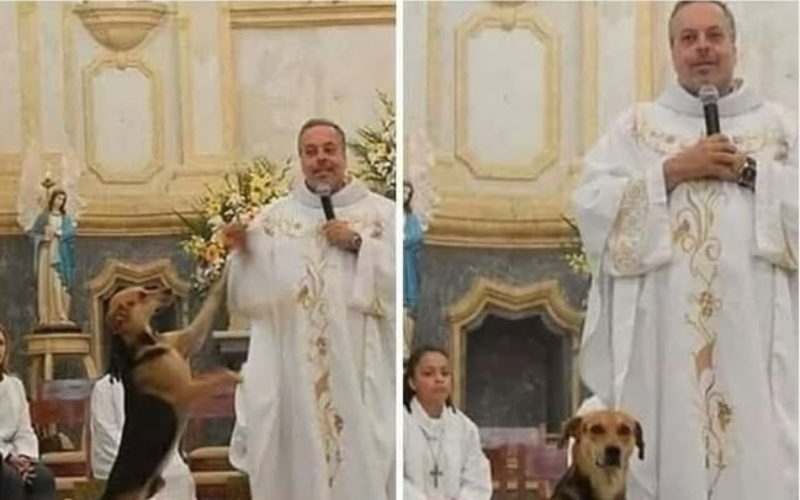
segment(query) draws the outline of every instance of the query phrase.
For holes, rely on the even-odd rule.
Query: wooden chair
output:
[[[227,500],[251,500],[251,494],[249,480],[247,476],[243,474],[229,478],[227,485],[227,494],[226,496]]]
[[[527,460],[524,466],[526,470],[526,476],[536,485],[536,489],[541,492],[541,496],[545,498],[550,498],[556,483],[567,470],[567,453],[566,449],[561,449],[556,445],[552,443],[543,443],[532,446],[527,456]]]
[[[42,446],[41,460],[54,474],[59,498],[65,498],[72,493],[77,482],[85,480],[89,471],[87,447],[89,400],[93,383],[91,379],[44,380],[38,391],[39,399],[30,402],[31,421],[40,443],[44,445],[49,442],[57,442],[65,426],[78,432],[77,446],[73,449],[48,451],[46,446]]]
[[[508,452],[507,445],[500,445],[492,448],[486,448],[483,450],[490,463],[490,469],[493,485],[494,494],[493,495],[494,500],[508,500],[508,467],[507,462]]]
[[[527,500],[528,489],[525,466],[526,460],[526,446],[519,444],[501,444],[495,447],[483,450],[490,462],[494,491],[493,500]]]
[[[87,479],[89,480],[78,481],[75,483],[73,491],[72,500],[95,500],[99,499],[104,491],[106,481],[97,479]]]
[[[545,424],[541,424],[535,427],[515,428],[480,428],[481,440],[486,454],[490,461],[494,487],[494,500],[528,500],[532,498],[539,500],[549,499],[556,483],[566,469],[566,451],[558,448],[556,444],[559,436],[548,435]]]
[[[222,388],[199,403],[193,408],[190,414],[183,440],[183,448],[187,453],[188,462],[197,488],[197,500],[229,498],[232,493],[242,494],[243,489],[241,479],[246,477],[241,472],[233,468],[228,459],[228,446],[211,446],[203,444],[204,425],[211,421],[218,420],[233,422],[235,415],[234,405],[235,387],[230,386]]]

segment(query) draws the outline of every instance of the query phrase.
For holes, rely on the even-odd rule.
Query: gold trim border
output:
[[[115,211],[108,206],[115,206],[108,202],[103,202],[103,208],[109,212],[85,214],[81,216],[77,234],[82,237],[131,237],[154,236],[176,236],[181,234],[186,228],[179,218],[172,213],[166,213],[159,211],[141,213],[131,213],[131,209],[136,205],[136,201],[129,201]],[[18,225],[16,212],[12,207],[11,211],[0,210],[0,236],[14,236],[26,234]],[[127,213],[122,212],[127,209]]]
[[[561,220],[540,220],[512,221],[482,220],[446,217],[439,217],[431,222],[429,232],[434,235],[425,238],[425,245],[466,248],[532,249],[558,249],[567,244],[575,242],[574,232]]]
[[[580,331],[583,318],[582,314],[566,302],[563,292],[557,280],[547,280],[524,286],[513,286],[480,277],[475,280],[470,288],[464,296],[447,308],[447,319],[449,326],[449,349],[452,362],[452,392],[454,403],[462,407],[465,400],[466,389],[463,382],[466,371],[467,326],[490,306],[495,306],[508,311],[517,312],[542,307],[549,318],[568,333],[572,349],[572,374],[570,384],[572,388],[572,413],[576,410],[580,402],[580,382],[578,362],[578,354],[580,343]]]
[[[70,2],[66,2],[61,5],[62,55],[64,99],[64,115],[66,136],[69,144],[72,148],[77,148],[78,142],[76,120],[77,116],[76,109],[76,92],[75,87],[76,83],[75,70],[77,65],[74,39],[72,29],[72,21],[77,18],[73,13],[73,4]]]
[[[161,81],[158,72],[138,54],[121,53],[116,55],[107,54],[96,57],[83,71],[84,126],[86,163],[89,169],[105,184],[145,184],[164,168],[164,111]],[[97,158],[95,111],[93,80],[107,68],[138,70],[150,83],[150,111],[152,123],[151,142],[151,158],[145,167],[136,172],[128,173],[108,172]]]
[[[234,72],[234,59],[230,3],[219,3],[219,36],[218,45],[222,78],[221,92],[223,120],[223,144],[225,153],[224,157],[227,162],[234,157],[238,144],[238,118],[236,113],[238,109],[236,95],[237,91],[236,78]]]
[[[338,2],[334,1],[296,2],[275,1],[265,2],[244,1],[246,2],[229,2],[231,27],[235,29],[294,28],[341,26],[394,24],[396,20],[395,2],[381,1]]]
[[[655,80],[655,50],[654,33],[656,29],[656,4],[652,2],[635,2],[635,36],[637,41],[636,48],[636,66],[637,81],[636,94],[638,102],[651,101],[656,97]]]
[[[581,83],[582,95],[582,142],[581,156],[589,151],[597,139],[599,123],[599,110],[598,105],[599,83],[598,57],[597,46],[599,42],[598,33],[598,6],[596,1],[582,2],[580,11],[582,30],[582,66],[581,71],[582,79]]]
[[[505,6],[501,3],[492,8],[478,9],[457,25],[455,36],[456,42],[454,47],[456,66],[455,91],[456,101],[454,121],[455,133],[454,155],[479,179],[512,180],[534,180],[558,161],[560,150],[560,50],[558,37],[553,28],[543,16],[534,9]],[[479,161],[470,147],[467,128],[469,102],[468,53],[468,42],[486,29],[499,29],[505,30],[522,29],[529,31],[544,47],[545,59],[544,70],[545,130],[544,145],[528,161],[516,163],[484,163]],[[537,110],[530,111],[535,115]]]
[[[36,2],[24,2],[19,4],[19,24],[18,28],[21,58],[21,82],[22,126],[24,141],[24,148],[29,147],[32,142],[41,143],[41,88],[39,79],[40,55],[39,39],[40,23],[39,8]]]
[[[435,213],[425,239],[426,244],[438,246],[455,247],[515,249],[526,248],[557,248],[575,241],[573,231],[560,217],[569,210],[569,201],[566,197],[539,198],[534,201],[530,196],[480,196],[443,185],[437,178],[457,167],[456,163],[437,149],[437,163],[432,169],[434,180],[440,191],[441,204]],[[442,73],[441,20],[445,3],[431,1],[427,6],[426,104],[428,129],[434,146],[440,143],[441,98]],[[584,136],[584,147],[591,147],[589,139],[598,129],[598,68],[597,51],[594,47],[597,40],[597,2],[581,2],[581,20],[585,35],[582,39],[582,51],[588,55],[583,58],[581,74],[585,76],[582,88],[583,131],[589,135]],[[565,165],[570,174],[562,181],[570,186],[576,181],[579,165]]]
[[[218,3],[218,41],[217,46],[220,68],[220,105],[222,124],[222,142],[223,152],[219,154],[196,154],[195,143],[194,103],[192,102],[193,76],[191,55],[192,51],[192,20],[191,11],[186,4],[179,3],[177,7],[178,11],[178,51],[180,82],[179,88],[181,107],[181,142],[183,161],[176,169],[176,177],[212,176],[219,175],[234,162],[237,137],[236,95],[231,30],[230,9],[227,3]]]
[[[17,36],[20,79],[20,119],[22,146],[21,152],[0,152],[0,177],[14,177],[20,173],[24,152],[34,144],[39,144],[41,140],[40,124],[41,120],[41,94],[40,83],[38,78],[40,61],[39,38],[39,7],[37,2],[18,2],[17,7],[17,13],[18,31]],[[6,182],[0,187],[0,191],[5,191],[8,187]]]

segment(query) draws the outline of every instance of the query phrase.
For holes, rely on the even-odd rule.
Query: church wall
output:
[[[394,5],[387,2],[290,4],[269,2],[149,2],[151,27],[139,32],[134,25],[124,25],[125,12],[107,14],[105,21],[117,20],[125,39],[140,33],[143,41],[126,51],[121,37],[95,38],[78,14],[96,3],[22,2],[0,4],[0,50],[5,66],[0,83],[0,221],[0,234],[20,234],[16,204],[24,172],[34,172],[34,182],[48,170],[60,178],[63,158],[80,166],[79,192],[85,203],[78,234],[93,236],[175,234],[181,225],[173,210],[190,210],[193,200],[237,161],[262,154],[279,163],[294,156],[296,131],[307,118],[321,115],[338,121],[353,136],[357,127],[377,124],[380,111],[375,90],[394,95]]]
[[[106,13],[105,21],[117,21],[119,37],[104,38],[84,24],[79,11],[104,5],[99,2],[12,2],[0,4],[0,59],[4,61],[0,85],[0,286],[0,319],[16,336],[15,362],[22,373],[27,370],[18,337],[31,329],[35,320],[35,293],[31,246],[20,223],[21,201],[31,201],[26,185],[36,187],[48,170],[61,184],[65,160],[77,174],[77,192],[83,202],[77,228],[77,290],[72,308],[74,320],[89,334],[87,282],[96,276],[106,257],[139,264],[162,258],[171,259],[181,280],[190,281],[192,264],[177,246],[183,227],[175,212],[194,210],[196,200],[240,162],[261,154],[280,164],[289,158],[297,174],[296,132],[308,117],[327,117],[340,123],[353,139],[359,126],[377,126],[381,111],[375,90],[395,95],[394,4],[380,1],[352,3],[326,2],[116,2],[116,6],[151,8],[149,28],[139,32],[141,41],[132,48],[122,46],[139,28],[125,22],[126,12]],[[211,365],[217,359],[207,352],[198,363]],[[190,317],[196,309],[196,296],[191,299]],[[209,353],[218,346],[210,340]]]

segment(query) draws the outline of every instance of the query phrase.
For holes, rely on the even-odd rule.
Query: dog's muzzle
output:
[[[607,467],[619,467],[621,464],[621,449],[616,446],[607,446],[604,450],[602,462],[602,466]]]

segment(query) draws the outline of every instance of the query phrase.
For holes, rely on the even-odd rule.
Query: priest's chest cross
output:
[[[438,463],[435,463],[433,468],[430,472],[433,482],[435,488],[439,488],[439,477],[443,476],[443,472],[440,468]]]

